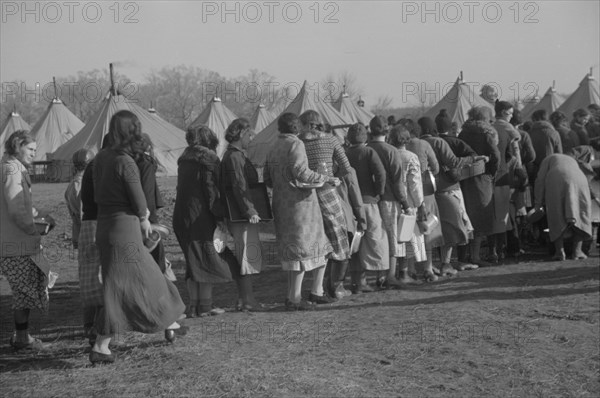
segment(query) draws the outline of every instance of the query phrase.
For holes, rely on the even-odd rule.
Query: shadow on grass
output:
[[[84,355],[83,350],[74,348],[61,348],[58,352],[50,348],[40,351],[35,352],[29,351],[19,351],[15,352],[11,347],[3,347],[0,351],[0,373],[9,372],[38,371],[44,371],[50,369],[62,370],[80,367],[70,362],[74,358],[80,357]]]
[[[561,268],[542,271],[528,272],[520,272],[489,275],[481,275],[471,271],[459,273],[458,277],[444,279],[432,284],[420,285],[423,286],[444,286],[445,288],[468,289],[477,289],[489,287],[498,288],[542,286],[572,284],[593,280],[600,280],[600,274],[597,267],[582,266],[584,267]]]
[[[432,304],[453,303],[468,301],[487,300],[513,300],[564,296],[581,294],[598,293],[598,287],[590,287],[586,288],[548,289],[540,289],[518,292],[510,291],[512,292],[485,291],[481,292],[463,293],[419,299],[396,301],[388,301],[380,303],[371,303],[355,305],[344,305],[326,308],[319,308],[316,310],[340,310],[352,308],[387,307],[403,307]]]

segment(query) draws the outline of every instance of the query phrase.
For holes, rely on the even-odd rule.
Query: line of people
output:
[[[591,147],[574,143],[595,143],[598,137],[587,130],[557,132],[539,113],[528,131],[522,130],[518,113],[509,102],[497,101],[495,119],[487,107],[473,108],[458,137],[452,134],[453,124],[444,110],[436,118],[402,119],[390,127],[382,116],[376,116],[367,127],[359,123],[350,127],[346,140],[327,130],[318,112],[310,110],[300,115],[287,113],[278,118],[279,135],[270,152],[262,174],[264,183],[272,189],[272,206],[280,263],[288,275],[285,305],[288,310],[305,310],[375,288],[368,283],[367,272],[374,273],[377,288],[419,283],[415,263],[423,266],[422,279],[432,282],[443,276],[501,261],[507,247],[516,254],[521,250],[515,237],[528,208],[546,208],[550,239],[556,243],[556,259],[565,260],[564,239],[574,241],[573,258],[586,258],[580,243],[592,235],[591,203],[599,198],[589,192],[594,152]],[[73,243],[78,249],[80,286],[84,308],[84,325],[92,346],[89,359],[93,363],[114,362],[115,358],[108,345],[114,333],[130,330],[146,333],[165,331],[165,337],[172,342],[181,318],[222,314],[224,310],[212,305],[213,285],[235,280],[239,295],[237,310],[258,312],[264,308],[254,297],[252,280],[263,267],[259,230],[261,218],[249,188],[260,183],[259,173],[244,153],[255,134],[246,119],[235,119],[224,134],[229,146],[221,161],[215,152],[219,139],[206,125],[188,129],[186,136],[188,145],[178,161],[178,179],[172,226],[186,261],[186,284],[190,299],[187,309],[169,275],[162,241],[155,239],[159,208],[164,207],[156,180],[157,164],[152,155],[152,144],[134,113],[122,110],[112,117],[101,151],[96,157],[84,148],[72,157],[77,173],[64,195],[73,221]],[[47,309],[47,267],[39,254],[40,238],[33,219],[41,213],[33,207],[27,169],[35,154],[35,142],[29,134],[20,130],[7,139],[3,161],[1,273],[7,276],[14,294],[15,330],[11,343],[16,349],[36,348],[42,343],[28,334],[29,309]],[[409,239],[398,241],[401,215],[415,215],[419,221]],[[217,228],[232,233],[234,249],[214,250],[214,233]],[[247,222],[231,222],[224,199],[229,194]],[[485,162],[484,173],[465,179],[460,174],[477,162]],[[302,297],[302,284],[306,271],[313,272],[309,297]],[[486,239],[490,247],[488,260],[481,257],[481,244]],[[550,117],[564,130],[565,118],[554,114]],[[433,251],[439,248],[441,263],[434,267]],[[452,248],[458,247],[458,263],[451,264]],[[569,155],[560,154],[565,140],[570,140]],[[351,250],[351,242],[362,235],[358,250]],[[351,280],[350,290],[345,287],[347,273]],[[585,119],[576,119],[576,124],[585,126]]]

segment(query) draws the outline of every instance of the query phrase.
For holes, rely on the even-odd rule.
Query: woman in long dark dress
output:
[[[500,153],[497,146],[497,133],[489,123],[490,119],[486,107],[474,107],[468,112],[469,118],[463,125],[459,138],[466,142],[479,156],[485,156],[490,158],[485,167],[485,173],[465,180],[461,184],[467,213],[474,229],[474,237],[471,247],[471,262],[480,266],[491,266],[489,262],[482,260],[480,254],[481,243],[484,237],[493,233],[494,201],[494,180],[500,160]]]
[[[114,362],[115,358],[108,346],[113,333],[130,330],[146,333],[152,333],[162,330],[179,328],[177,321],[186,310],[176,286],[165,278],[158,268],[143,242],[152,233],[147,204],[141,184],[139,170],[134,160],[135,150],[141,140],[141,125],[134,113],[127,111],[119,111],[111,119],[108,133],[110,145],[95,157],[93,175],[95,200],[98,206],[96,241],[99,250],[104,290],[104,307],[97,316],[96,325],[98,336],[90,354],[90,362]]]
[[[232,252],[228,249],[219,254],[214,247],[213,236],[218,223],[224,226],[222,209],[219,198],[219,176],[220,162],[215,150],[218,144],[218,139],[212,130],[206,126],[201,125],[189,129],[186,135],[188,146],[178,160],[178,178],[176,200],[173,215],[173,228],[186,260],[186,282],[190,297],[188,317],[224,314],[224,309],[213,308],[212,297],[213,284],[230,282],[232,278],[239,279],[239,265]]]
[[[233,121],[228,127],[225,134],[225,139],[230,143],[223,157],[220,172],[221,192],[223,199],[227,191],[231,191],[232,197],[245,218],[247,222],[228,222],[228,227],[234,239],[236,259],[240,265],[240,277],[237,284],[240,296],[237,305],[238,310],[251,311],[261,308],[253,295],[252,276],[261,272],[262,266],[262,251],[259,236],[259,225],[260,217],[250,194],[250,187],[259,182],[258,172],[246,156],[245,151],[254,137],[254,133],[247,119],[241,118]],[[225,212],[229,209],[225,206]]]

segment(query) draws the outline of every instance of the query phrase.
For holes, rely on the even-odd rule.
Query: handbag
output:
[[[422,173],[421,180],[422,178],[423,194],[425,196],[433,195],[436,191],[436,185],[435,178],[432,173],[428,170],[426,170]]]
[[[426,210],[424,204],[419,207],[417,218],[417,224],[420,230],[423,235],[427,235],[431,233],[435,229],[439,223],[439,219],[433,214]]]
[[[414,230],[416,219],[416,215],[410,215],[402,213],[398,219],[397,230],[398,231],[397,242],[407,242],[411,240],[414,234]]]

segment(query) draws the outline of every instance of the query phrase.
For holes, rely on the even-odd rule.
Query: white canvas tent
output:
[[[47,177],[51,179],[64,181],[69,179],[71,174],[71,162],[73,153],[81,148],[88,148],[96,152],[100,149],[103,138],[107,134],[110,120],[115,113],[122,110],[128,110],[134,113],[140,120],[143,132],[149,135],[154,147],[154,154],[159,165],[160,171],[169,176],[177,175],[177,160],[187,145],[185,138],[185,132],[170,124],[159,117],[150,113],[122,95],[114,94],[111,89],[103,100],[98,110],[78,133],[49,156],[53,161],[54,171],[57,175]]]
[[[300,91],[296,97],[281,114],[290,112],[299,115],[308,110],[316,110],[322,117],[323,121],[333,126],[347,125],[353,122],[347,119],[338,112],[333,106],[319,98],[315,98],[314,93],[307,92],[307,82],[305,81]],[[248,149],[248,157],[258,168],[262,168],[265,164],[267,155],[271,147],[279,133],[277,123],[277,119],[275,119],[263,130],[259,132],[250,145]]]
[[[31,130],[31,134],[36,139],[37,147],[35,161],[46,161],[46,155],[53,152],[62,145],[72,138],[84,127],[84,123],[72,113],[63,103],[60,99],[54,98],[39,121],[35,124]]]
[[[190,127],[196,127],[200,125],[206,125],[216,134],[219,140],[219,144],[217,148],[217,156],[222,157],[227,147],[227,143],[225,139],[225,132],[230,123],[238,117],[222,103],[221,99],[217,97],[213,97],[213,98],[200,114],[190,125]]]
[[[460,127],[468,118],[467,113],[472,107],[479,106],[485,106],[493,110],[492,105],[473,91],[464,81],[462,75],[457,79],[451,88],[438,103],[428,110],[424,115],[431,118],[435,118],[442,109],[446,109],[447,112],[452,121],[458,123]]]
[[[16,109],[9,113],[0,131],[0,152],[3,153],[4,151],[4,143],[7,138],[14,132],[19,130],[23,130],[30,131],[31,128],[29,124],[23,120],[19,113],[17,113]]]
[[[275,115],[271,112],[267,110],[263,104],[259,104],[257,107],[250,120],[250,124],[253,129],[257,133],[261,131],[265,128],[275,119]]]
[[[348,94],[343,91],[335,102],[334,101],[333,107],[343,115],[346,119],[350,120],[354,123],[360,122],[367,126],[371,120],[375,115],[363,107],[358,106],[358,104],[351,100]]]
[[[600,105],[600,100],[598,84],[592,75],[592,71],[590,68],[590,72],[583,78],[578,87],[561,105],[558,110],[566,114],[570,119],[574,111],[581,108],[586,108],[591,104],[595,104]]]
[[[553,112],[558,109],[563,100],[557,93],[555,89],[553,84],[546,92],[540,101],[530,106],[522,112],[523,119],[524,121],[531,118],[531,116],[535,111],[540,110],[546,110],[548,116]]]

